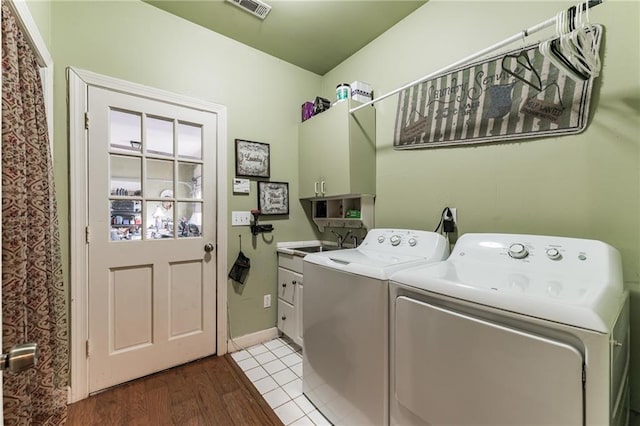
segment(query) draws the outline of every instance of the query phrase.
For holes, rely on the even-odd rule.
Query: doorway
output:
[[[226,107],[204,102],[75,69],[69,69],[69,109],[71,140],[71,221],[72,359],[71,402],[84,398],[93,392],[209,355],[226,353],[226,252],[218,253],[217,247],[226,247]]]

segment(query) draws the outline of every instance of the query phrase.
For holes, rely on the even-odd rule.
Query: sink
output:
[[[336,246],[308,246],[306,247],[298,247],[292,248],[292,250],[299,251],[307,253],[315,253],[319,252],[337,250],[338,250],[342,249]]]

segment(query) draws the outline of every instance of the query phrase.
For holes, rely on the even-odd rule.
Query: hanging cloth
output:
[[[244,284],[250,269],[250,259],[242,252],[241,237],[239,234],[240,244],[240,250],[238,255],[228,275],[229,278],[240,283],[240,284]]]
[[[66,422],[66,412],[68,372],[68,332],[66,300],[63,285],[56,199],[42,88],[37,61],[5,0],[2,3],[2,315],[3,349],[21,343],[36,342],[40,352],[37,366],[18,374],[4,373],[3,402],[5,425],[60,425]]]

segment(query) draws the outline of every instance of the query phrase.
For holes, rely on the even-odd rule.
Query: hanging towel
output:
[[[243,251],[240,251],[237,258],[234,263],[228,275],[228,277],[235,281],[239,282],[240,284],[244,284],[250,268],[250,259],[244,255]]]

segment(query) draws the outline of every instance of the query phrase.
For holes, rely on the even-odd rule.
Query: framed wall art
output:
[[[288,183],[284,182],[270,182],[260,181],[258,184],[258,208],[263,215],[289,215],[289,200]]]
[[[236,139],[235,142],[236,172],[236,176],[270,178],[270,148],[269,144]]]

